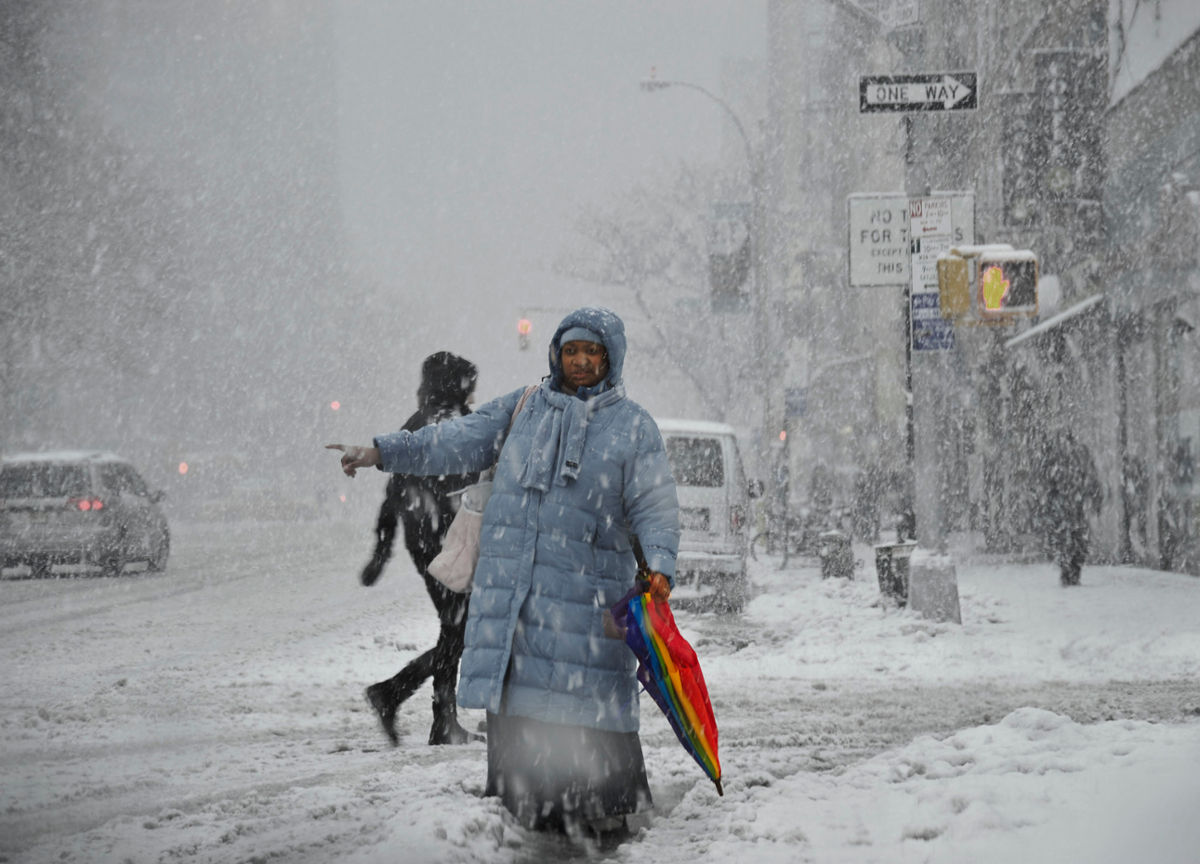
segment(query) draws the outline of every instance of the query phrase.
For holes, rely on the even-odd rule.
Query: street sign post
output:
[[[750,294],[749,277],[752,268],[751,253],[751,227],[753,219],[752,204],[744,202],[713,202],[710,226],[709,249],[709,264],[712,311],[717,312],[744,312],[750,309]]]
[[[973,110],[978,107],[978,82],[976,72],[939,72],[904,75],[861,76],[859,81],[860,113],[908,112],[913,111],[950,111]]]

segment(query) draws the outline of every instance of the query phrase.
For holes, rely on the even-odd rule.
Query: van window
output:
[[[673,436],[666,439],[667,452],[677,486],[720,487],[724,485],[724,465],[720,441],[712,438],[697,438]]]
[[[18,499],[23,498],[58,498],[89,495],[89,473],[87,467],[82,465],[51,463],[30,463],[4,466],[0,471],[0,498]]]

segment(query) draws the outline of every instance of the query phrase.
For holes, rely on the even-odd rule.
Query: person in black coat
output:
[[[1103,491],[1090,450],[1068,430],[1062,430],[1052,437],[1047,445],[1042,469],[1044,521],[1048,550],[1060,569],[1061,584],[1065,587],[1079,586],[1082,568],[1087,557],[1090,537],[1087,508],[1098,514],[1103,500]]]
[[[430,745],[461,744],[482,738],[463,729],[457,720],[456,689],[459,661],[463,650],[469,595],[450,591],[428,573],[428,567],[440,551],[456,509],[452,494],[477,481],[477,473],[451,476],[429,476],[391,475],[377,521],[375,551],[360,575],[363,586],[374,585],[391,556],[398,521],[403,525],[405,544],[416,570],[422,575],[442,625],[436,646],[420,655],[390,679],[369,686],[365,693],[390,741],[398,743],[395,721],[398,709],[428,678],[433,677],[433,722],[429,738]],[[474,364],[449,352],[437,352],[424,360],[418,397],[419,409],[403,424],[403,430],[416,431],[424,426],[467,415],[478,375]]]

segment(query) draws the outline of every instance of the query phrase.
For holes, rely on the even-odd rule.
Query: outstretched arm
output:
[[[405,473],[419,476],[464,473],[484,470],[494,463],[515,407],[524,392],[523,388],[488,403],[473,413],[460,418],[426,426],[414,432],[404,431],[377,436],[372,447],[331,444],[326,447],[344,452],[341,462],[344,473],[353,478],[358,468],[374,467],[393,473]]]

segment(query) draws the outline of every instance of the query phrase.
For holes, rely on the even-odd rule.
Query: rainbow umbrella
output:
[[[679,740],[714,783],[719,795],[723,795],[718,749],[718,732],[703,675],[695,651],[679,632],[667,602],[654,602],[649,595],[649,572],[638,540],[634,536],[632,543],[639,566],[639,582],[610,611],[614,628],[609,628],[611,635],[622,638],[639,660],[637,678],[664,713]]]

